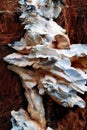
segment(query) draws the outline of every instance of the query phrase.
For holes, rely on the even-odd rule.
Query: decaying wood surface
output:
[[[61,15],[59,20],[59,17],[57,21],[59,24],[59,21],[61,25],[64,26],[64,29],[65,27],[69,35],[71,42],[72,43],[87,43],[87,10],[86,12],[87,8],[87,1],[85,0],[81,1],[83,0],[77,0],[79,1],[75,0],[73,0],[69,1],[71,0],[66,0],[68,7],[65,9],[64,10],[62,14],[63,14],[61,18]]]
[[[4,9],[4,13],[0,12],[0,59],[0,125],[0,130],[6,130],[11,128],[10,119],[10,111],[13,109],[19,109],[21,105],[22,106],[26,107],[26,102],[23,98],[24,94],[23,96],[22,88],[19,86],[21,85],[19,77],[15,74],[7,69],[7,64],[3,62],[3,57],[7,55],[9,53],[13,51],[8,49],[8,47],[3,45],[3,43],[7,43],[20,38],[22,35],[23,34],[21,30],[22,28],[20,22],[18,18],[18,13],[14,12],[13,9],[18,6],[16,6],[17,4],[17,0],[14,1],[10,0],[1,0],[0,3],[0,11]],[[47,123],[51,126],[55,128],[58,127],[58,130],[86,130],[87,128],[87,123],[86,125],[87,119],[87,107],[83,109],[77,108],[72,108],[74,109],[67,108],[65,109],[64,107],[60,106],[54,102],[50,100],[49,99],[48,95],[47,97],[44,97],[44,99],[45,107],[47,107],[48,108],[46,112],[46,118],[48,119]],[[62,18],[60,15],[60,20],[57,20],[58,24],[59,23],[66,28],[68,33],[69,33],[70,37],[72,43],[76,43],[80,42],[83,43],[87,43],[87,1],[85,0],[78,0],[78,3],[76,0],[72,0],[72,1],[67,0],[67,4],[69,5],[69,8],[65,8],[67,9],[63,11],[62,16]],[[86,93],[83,97],[87,104],[87,98]],[[47,101],[46,103],[45,101],[46,99]],[[57,114],[57,118],[55,118],[56,116]],[[11,12],[12,10],[12,14]],[[50,117],[50,121],[49,119]]]

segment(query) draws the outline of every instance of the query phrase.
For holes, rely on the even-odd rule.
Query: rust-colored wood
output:
[[[16,110],[22,107],[26,107],[26,101],[23,94],[23,90],[21,84],[20,79],[16,74],[12,72],[7,69],[7,64],[3,61],[3,57],[12,52],[14,50],[12,50],[4,44],[10,43],[20,38],[23,34],[23,26],[21,26],[21,23],[18,17],[20,15],[19,14],[18,10],[15,10],[19,7],[18,2],[18,0],[0,0],[0,130],[8,130],[11,128],[10,117],[11,119],[10,111],[14,109]],[[58,130],[86,130],[87,128],[87,107],[84,109],[76,108],[76,107],[72,109],[62,107],[53,102],[47,97],[48,96],[44,97],[44,102],[46,110],[46,114],[47,122],[48,125],[52,126]],[[87,43],[87,1],[85,0],[66,0],[69,7],[64,10],[58,20],[56,20],[59,24],[66,28],[71,40],[71,43],[79,43],[79,42],[83,43]],[[87,103],[87,97],[85,93],[84,99]]]
[[[8,70],[7,68],[7,64],[3,61],[3,57],[12,52],[12,50],[11,50],[6,46],[5,46],[2,44],[0,44],[0,130],[10,130],[11,126],[10,120],[11,116],[10,114],[11,110],[16,109],[17,111],[20,107],[24,106],[23,104],[25,101],[24,102],[25,98],[23,100],[24,95],[23,92],[23,88],[21,86],[20,78],[14,73]]]
[[[19,18],[20,11],[19,9],[18,0],[0,0],[0,42],[4,44],[15,41],[16,40],[20,39],[20,38],[23,34],[23,26],[22,26],[20,21]]]
[[[73,44],[80,43],[87,43],[87,1],[85,0],[77,0],[79,1],[75,0],[66,0],[66,2],[68,6],[68,7],[65,8],[62,13],[62,18],[60,15],[60,19],[57,20],[57,22],[63,26],[65,28],[66,28],[67,31],[69,35],[71,43],[75,43]]]

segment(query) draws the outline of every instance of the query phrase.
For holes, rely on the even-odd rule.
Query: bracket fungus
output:
[[[19,2],[21,6],[21,9],[22,13],[20,17],[25,25],[26,32],[23,38],[19,41],[14,42],[13,44],[9,44],[9,46],[13,48],[16,52],[4,57],[4,60],[10,64],[8,67],[11,70],[17,73],[21,78],[23,86],[25,90],[25,95],[27,99],[28,103],[27,113],[25,110],[21,109],[17,112],[13,110],[11,113],[12,117],[11,122],[12,120],[12,126],[13,126],[12,130],[23,130],[21,129],[28,130],[54,130],[51,128],[46,126],[45,110],[44,108],[42,96],[46,94],[50,96],[54,101],[65,107],[72,107],[75,105],[79,106],[80,108],[84,108],[85,106],[85,101],[77,94],[79,93],[84,94],[87,90],[87,85],[86,87],[87,79],[87,45],[83,44],[76,44],[70,45],[70,41],[67,34],[66,35],[66,30],[61,27],[55,22],[54,23],[53,19],[58,17],[62,9],[62,8],[65,4],[63,0],[20,0]]]

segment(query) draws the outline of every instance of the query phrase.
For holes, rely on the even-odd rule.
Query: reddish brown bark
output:
[[[23,100],[23,90],[21,86],[21,83],[19,78],[16,74],[12,72],[7,69],[7,64],[3,61],[3,57],[12,52],[12,50],[11,50],[7,47],[3,45],[0,44],[0,130],[10,130],[11,126],[10,120],[11,116],[10,114],[11,110],[15,109],[18,110],[22,105],[23,107],[23,103],[25,99],[25,97]]]
[[[10,50],[5,44],[12,42],[20,38],[23,34],[23,28],[18,17],[19,13],[16,9],[17,9],[18,5],[18,0],[0,0],[0,10],[2,13],[0,12],[0,130],[8,130],[11,128],[10,117],[11,119],[10,112],[10,111],[14,109],[17,110],[22,107],[26,107],[26,102],[23,94],[23,90],[21,86],[20,78],[14,73],[8,70],[7,68],[7,64],[3,61],[3,57],[12,52],[14,50]],[[51,101],[50,101],[49,97],[44,97],[44,102],[46,110],[46,112],[47,124],[52,127],[57,128],[57,130],[86,130],[87,128],[87,123],[86,125],[87,119],[87,107],[84,109],[76,108],[76,107],[72,109],[62,107]],[[57,22],[67,29],[67,31],[69,34],[71,41],[71,43],[76,43],[80,42],[83,43],[87,43],[87,1],[85,0],[66,0],[69,7],[63,10],[63,12]],[[87,98],[86,93],[84,97],[84,98],[87,104]]]
[[[76,44],[77,43],[87,43],[87,1],[85,0],[77,0],[79,1],[75,0],[66,0],[66,2],[68,6],[69,7],[67,7],[63,10],[62,17],[60,15],[60,19],[57,20],[58,24],[59,23],[66,28],[67,31],[69,35],[71,42],[72,43]]]
[[[19,18],[20,11],[19,9],[18,0],[1,0],[0,3],[0,42],[5,44],[11,42],[16,41],[14,40],[20,39],[20,38],[23,34],[23,26],[22,26],[20,21]]]

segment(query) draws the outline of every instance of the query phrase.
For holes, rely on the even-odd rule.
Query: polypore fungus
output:
[[[23,86],[25,90],[25,95],[27,99],[28,103],[27,113],[25,110],[21,109],[18,112],[14,111],[11,112],[12,118],[12,126],[13,126],[12,130],[52,130],[51,128],[47,127],[46,126],[45,110],[44,107],[42,97],[41,95],[45,95],[46,94],[50,96],[53,100],[59,104],[63,105],[65,107],[72,107],[75,105],[80,106],[78,107],[84,108],[85,106],[85,101],[80,97],[79,97],[77,93],[79,93],[84,94],[87,90],[87,85],[86,87],[87,79],[87,45],[83,44],[76,44],[70,45],[70,43],[67,33],[66,35],[66,30],[61,27],[55,22],[54,23],[53,18],[57,18],[58,17],[60,13],[62,8],[65,4],[62,0],[20,0],[22,15],[20,17],[25,25],[26,32],[23,38],[19,41],[14,42],[13,44],[9,44],[9,46],[13,48],[16,52],[9,55],[4,58],[5,61],[13,65],[9,65],[8,68],[13,71],[17,73],[21,78]]]

